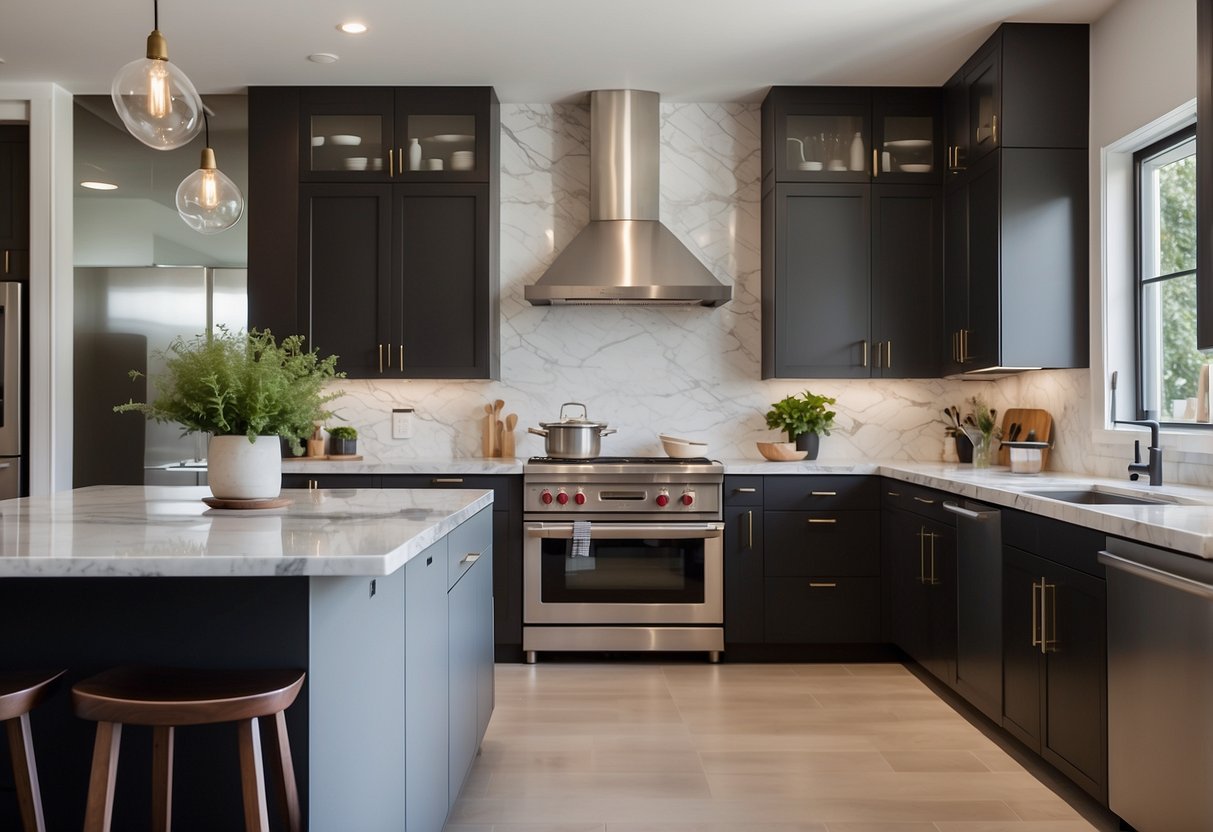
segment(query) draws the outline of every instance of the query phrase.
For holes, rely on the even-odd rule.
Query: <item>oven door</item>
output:
[[[588,557],[571,556],[573,523],[525,523],[524,566],[524,623],[530,624],[721,624],[723,619],[723,523],[598,523],[592,524]]]

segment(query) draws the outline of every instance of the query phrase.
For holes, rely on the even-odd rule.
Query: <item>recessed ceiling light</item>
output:
[[[79,183],[82,187],[94,190],[107,191],[114,190],[118,188],[116,184],[100,181],[85,180]]]
[[[339,24],[337,28],[341,31],[347,34],[359,34],[367,32],[368,27],[363,23],[355,21],[350,21]]]
[[[309,61],[321,64],[330,64],[340,60],[338,55],[331,53],[315,53],[307,56]]]

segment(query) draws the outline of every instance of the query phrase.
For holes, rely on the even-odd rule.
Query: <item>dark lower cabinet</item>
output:
[[[879,575],[880,530],[879,513],[875,511],[827,511],[805,512],[767,511],[764,516],[766,553],[764,573],[768,576]]]
[[[724,591],[725,643],[742,644],[758,644],[764,641],[764,529],[762,505],[730,505],[730,478],[726,478],[724,517]],[[757,495],[761,501],[761,488]]]
[[[1004,728],[1101,801],[1107,802],[1106,700],[1106,585],[1102,579],[1006,545],[1004,549]]]
[[[767,643],[824,644],[874,644],[880,641],[880,577],[822,576],[818,577],[767,577],[765,589],[765,632]]]

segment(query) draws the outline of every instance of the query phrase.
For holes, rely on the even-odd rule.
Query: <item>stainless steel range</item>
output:
[[[722,464],[705,459],[637,458],[600,458],[585,460],[531,458],[524,467],[524,609],[523,648],[530,663],[543,651],[706,651],[715,662],[723,648],[723,579]]]

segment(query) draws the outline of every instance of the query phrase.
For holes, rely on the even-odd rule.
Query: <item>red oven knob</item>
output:
[[[669,501],[669,495],[662,493],[664,494],[659,494],[656,498],[656,502],[659,507],[664,507],[668,505]]]
[[[561,505],[566,505],[569,501],[569,495],[564,492],[559,492],[556,497],[556,501]]]
[[[584,505],[587,499],[585,493],[579,492],[574,495],[574,500],[577,505]]]
[[[544,490],[541,494],[540,498],[542,502],[546,505],[550,505],[553,501],[553,496],[550,491]]]
[[[681,497],[681,503],[685,506],[690,506],[693,504],[695,496],[693,492],[688,491],[683,493]]]

